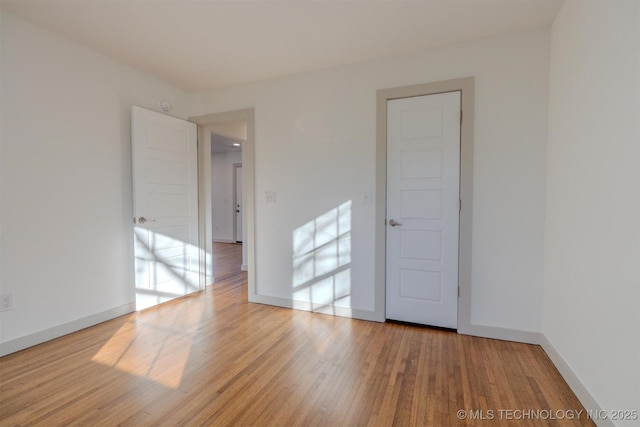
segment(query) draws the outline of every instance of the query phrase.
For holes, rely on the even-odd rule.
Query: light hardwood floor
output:
[[[397,324],[380,324],[247,303],[246,274],[238,271],[223,275],[223,280],[202,292],[147,310],[122,317],[0,359],[0,425],[165,426],[298,426],[315,425],[338,426],[459,426],[469,425],[500,426],[593,425],[584,415],[578,420],[514,420],[525,414],[498,411],[539,410],[563,411],[584,409],[539,346],[462,336],[452,332]],[[238,264],[240,245],[230,245],[218,262]],[[473,414],[494,420],[460,420],[458,410],[478,410]]]

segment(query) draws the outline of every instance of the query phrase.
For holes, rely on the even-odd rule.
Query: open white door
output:
[[[135,264],[136,308],[140,310],[199,290],[198,209],[197,165],[197,126],[190,122],[134,106],[132,112],[133,186],[133,206],[135,229]]]
[[[460,136],[460,91],[392,100],[387,102],[387,249],[386,316],[389,319],[457,329],[458,283]]]

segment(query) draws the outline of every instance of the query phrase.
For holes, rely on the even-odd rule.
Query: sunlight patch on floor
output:
[[[150,380],[167,387],[176,389],[180,384],[187,366],[194,335],[198,329],[204,308],[202,304],[183,304],[179,309],[175,310],[173,315],[163,313],[164,324],[160,325],[156,322],[152,324],[139,323],[134,316],[117,331],[92,359],[92,361]]]

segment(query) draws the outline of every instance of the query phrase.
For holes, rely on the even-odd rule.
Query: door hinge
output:
[[[461,212],[461,210],[462,204],[461,199],[459,199],[459,212]]]
[[[458,287],[458,299],[460,296],[460,287]]]
[[[462,124],[463,120],[463,112],[464,111],[460,110],[460,124]]]

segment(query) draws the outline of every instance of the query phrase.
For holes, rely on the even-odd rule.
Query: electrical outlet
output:
[[[13,295],[11,294],[2,294],[4,295],[0,295],[0,312],[8,311],[13,309]]]
[[[266,203],[276,203],[276,192],[274,191],[266,191],[265,193],[266,199]]]

